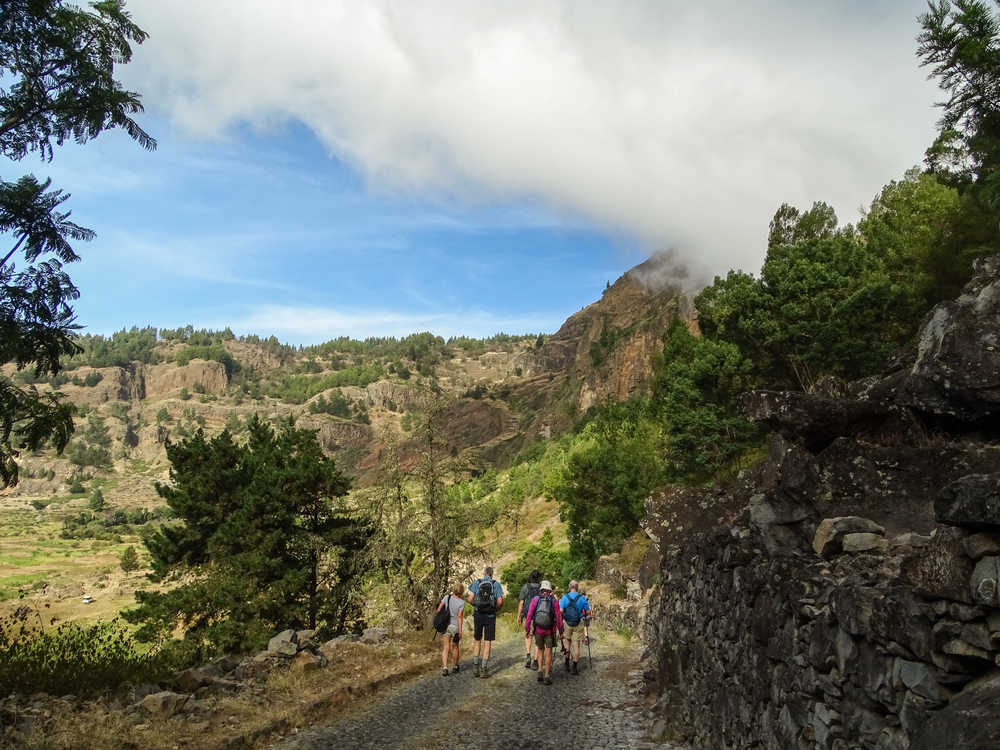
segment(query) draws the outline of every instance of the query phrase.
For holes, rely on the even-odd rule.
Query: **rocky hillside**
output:
[[[156,501],[153,482],[166,477],[165,441],[182,438],[201,426],[211,433],[226,427],[236,431],[254,413],[271,420],[294,418],[298,425],[318,430],[322,446],[363,485],[374,477],[388,433],[399,439],[404,463],[414,457],[416,448],[407,443],[411,415],[442,394],[449,400],[446,437],[451,454],[470,475],[510,460],[526,445],[564,430],[582,410],[608,399],[623,400],[643,390],[665,328],[676,315],[690,322],[693,309],[667,256],[657,256],[630,271],[605,290],[603,298],[574,315],[550,337],[500,337],[482,342],[457,341],[449,344],[423,333],[415,345],[387,354],[385,349],[344,340],[298,350],[254,337],[212,339],[211,345],[191,346],[198,332],[163,332],[146,360],[102,367],[76,363],[57,381],[37,384],[40,389],[56,388],[81,408],[74,443],[63,457],[51,451],[22,457],[21,484],[0,494],[4,506],[15,507],[62,494],[75,478],[103,477],[117,479],[106,486],[118,506],[143,506]],[[109,457],[103,464],[85,452],[103,441]],[[118,497],[117,486],[127,487],[129,495]],[[9,366],[4,374],[17,375]]]
[[[854,383],[824,382],[812,393],[756,392],[743,397],[744,412],[774,429],[768,458],[734,485],[663,491],[648,500],[647,532],[655,544],[641,579],[652,592],[646,622],[646,680],[659,705],[659,734],[685,738],[698,748],[762,747],[771,748],[995,748],[1000,734],[1000,325],[1000,256],[977,263],[975,276],[958,300],[937,306],[925,320],[915,349],[888,375]]]

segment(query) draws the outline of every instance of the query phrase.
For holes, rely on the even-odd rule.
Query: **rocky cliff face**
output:
[[[651,562],[658,572],[646,620],[646,677],[662,716],[660,730],[685,737],[697,748],[996,748],[1000,730],[1000,448],[997,440],[1000,411],[1000,257],[978,262],[975,277],[957,301],[938,306],[924,322],[916,351],[890,376],[851,384],[827,382],[814,394],[757,392],[743,397],[744,413],[774,428],[768,459],[733,486],[663,491],[648,500],[647,530],[655,545]]]
[[[559,372],[567,374],[578,386],[579,409],[584,410],[605,400],[622,401],[639,394],[649,381],[653,359],[662,349],[662,336],[676,317],[694,326],[694,310],[690,295],[686,290],[686,271],[674,265],[670,254],[659,254],[627,272],[605,291],[601,299],[571,316],[527,365],[529,374]]]

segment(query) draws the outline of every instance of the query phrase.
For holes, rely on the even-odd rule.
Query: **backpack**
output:
[[[475,611],[481,614],[495,614],[496,610],[496,598],[494,594],[493,580],[484,579],[480,581],[474,600]]]
[[[534,627],[550,630],[553,628],[554,621],[553,600],[552,596],[540,596],[533,615],[532,621]]]
[[[568,602],[566,607],[562,612],[564,621],[571,626],[577,626],[581,620],[581,613],[578,606],[578,601],[582,594],[576,593],[575,598],[568,594],[567,595]]]
[[[522,599],[525,603],[525,613],[526,615],[526,610],[533,598],[539,594],[540,590],[540,583],[536,582],[528,582],[526,585],[525,594]]]
[[[451,619],[450,606],[450,601],[451,595],[448,596],[443,608],[436,612],[433,621],[433,628],[439,633],[444,634],[447,630],[450,624]]]

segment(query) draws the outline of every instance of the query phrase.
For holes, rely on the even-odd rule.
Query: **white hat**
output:
[[[552,591],[553,589],[551,584],[548,580],[543,580],[540,585],[540,590]]]

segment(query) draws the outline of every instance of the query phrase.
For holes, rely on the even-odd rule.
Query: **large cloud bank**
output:
[[[514,1],[505,3],[269,0],[129,0],[134,17],[152,35],[126,73],[150,109],[162,109],[182,128],[209,138],[244,120],[264,127],[297,118],[314,131],[334,156],[355,166],[373,189],[444,193],[460,200],[534,200],[637,239],[651,250],[673,248],[696,269],[720,272],[733,265],[755,270],[763,254],[768,220],[780,202],[829,201],[846,221],[885,183],[919,160],[933,133],[935,91],[913,56],[921,2],[667,2]]]

